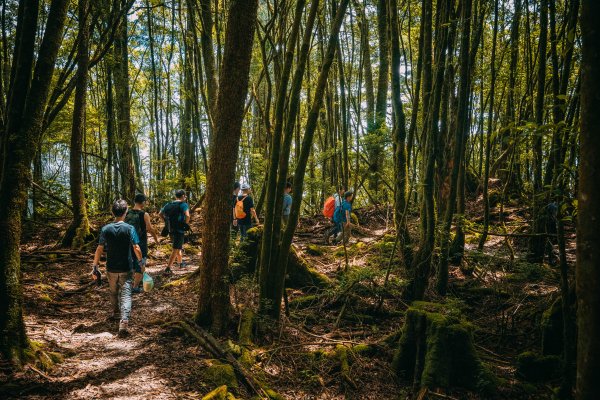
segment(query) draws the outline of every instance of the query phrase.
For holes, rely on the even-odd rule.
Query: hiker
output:
[[[327,238],[328,243],[331,236],[333,236],[333,244],[339,243],[342,239],[345,244],[347,242],[351,232],[351,219],[352,203],[354,195],[352,191],[346,191],[343,195],[343,199],[340,206],[336,208],[333,217],[334,226]]]
[[[247,184],[242,184],[240,188],[242,193],[238,195],[236,204],[233,210],[233,224],[239,226],[241,240],[244,240],[247,236],[247,232],[251,227],[252,219],[253,217],[257,225],[260,223],[255,210],[253,200],[251,196],[251,187]]]
[[[119,327],[119,337],[128,334],[128,325],[132,302],[132,273],[133,261],[131,251],[135,253],[135,258],[139,263],[143,257],[139,245],[139,239],[134,227],[124,222],[128,207],[126,201],[121,199],[114,202],[112,209],[114,222],[108,224],[102,228],[94,258],[92,275],[97,272],[101,255],[106,249],[106,269],[108,278],[112,311],[110,319],[120,318]]]
[[[240,184],[239,182],[235,182],[233,187],[233,191],[231,201],[231,207],[235,212],[235,208],[240,190]],[[234,217],[231,227],[231,236],[232,240],[235,240],[239,231],[239,226],[237,225],[237,221]]]
[[[141,284],[143,275],[146,267],[148,255],[148,232],[152,235],[156,244],[159,243],[157,232],[151,222],[149,214],[144,211],[144,209],[147,199],[145,195],[141,193],[137,193],[134,199],[134,205],[133,209],[129,209],[125,218],[125,222],[134,227],[138,236],[140,242],[139,244],[142,255],[141,263],[134,262],[134,274],[133,293],[140,293],[142,290]]]
[[[282,217],[282,221],[285,226],[288,224],[293,200],[291,194],[290,196],[291,189],[292,191],[292,186],[290,182],[287,182],[286,184],[283,201]]]
[[[338,187],[338,191],[331,196],[325,201],[323,209],[323,215],[331,221],[331,227],[326,230],[325,239],[326,243],[329,244],[330,238],[337,229],[337,225],[334,221],[334,215],[336,210],[342,205],[344,193],[347,191],[345,186]]]
[[[160,211],[160,215],[168,226],[169,235],[171,239],[172,246],[172,250],[167,267],[164,272],[171,273],[171,266],[176,260],[181,269],[185,267],[182,259],[185,230],[189,229],[189,223],[190,219],[189,206],[186,202],[186,192],[182,189],[178,189],[175,193],[176,200],[166,204]]]

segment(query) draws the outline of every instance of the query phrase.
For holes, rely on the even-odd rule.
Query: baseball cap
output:
[[[244,183],[242,183],[240,189],[242,190],[246,190],[250,189],[250,186],[248,184]]]

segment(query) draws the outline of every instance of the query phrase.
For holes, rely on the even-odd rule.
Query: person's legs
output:
[[[132,304],[132,274],[129,272],[125,273],[119,273],[119,284],[121,292],[120,295],[120,306],[121,320],[125,321],[129,320]]]
[[[111,313],[111,318],[117,316],[119,312],[118,295],[119,286],[118,285],[119,277],[119,273],[107,272],[107,277],[108,277],[110,297]]]
[[[243,225],[239,225],[240,229],[240,234],[241,240],[245,240],[247,236],[247,230],[248,230],[250,226],[249,225],[241,224]]]

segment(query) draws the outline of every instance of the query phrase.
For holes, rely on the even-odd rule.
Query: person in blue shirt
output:
[[[333,221],[335,225],[332,234],[334,238],[332,243],[338,243],[343,239],[344,243],[346,243],[351,234],[351,220],[352,202],[355,194],[351,191],[346,191],[343,196],[343,200],[334,212]]]
[[[290,194],[292,187],[291,183],[288,182],[286,185],[284,194],[283,203],[282,216],[282,220],[283,224],[287,226],[289,219],[290,214],[291,212],[291,208],[293,200],[291,195]]]
[[[106,270],[108,278],[112,311],[111,319],[116,319],[120,314],[119,333],[120,337],[128,333],[128,325],[132,302],[131,300],[132,292],[133,264],[132,249],[138,262],[143,258],[139,245],[140,241],[134,227],[124,222],[128,207],[126,200],[116,200],[111,208],[114,216],[114,222],[108,224],[102,228],[94,258],[93,271],[98,269],[100,258],[104,251],[106,251]]]
[[[185,190],[180,189],[175,192],[176,200],[166,204],[160,211],[160,216],[165,220],[165,224],[169,225],[169,235],[171,239],[172,246],[172,250],[167,267],[164,272],[171,273],[171,267],[176,259],[181,269],[185,266],[182,259],[185,230],[189,228],[190,217],[189,206],[186,202],[187,198]]]

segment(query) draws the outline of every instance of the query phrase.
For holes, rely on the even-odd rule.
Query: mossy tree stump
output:
[[[493,376],[482,364],[475,350],[472,339],[472,325],[461,319],[459,310],[441,304],[422,302],[414,302],[406,312],[406,320],[393,361],[393,368],[400,377],[414,381],[415,387],[439,388],[462,387],[480,392],[489,393],[495,389],[496,384]]]

